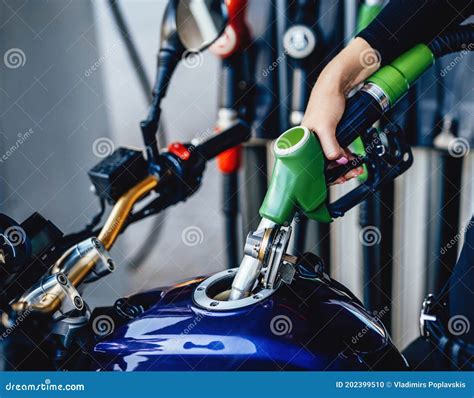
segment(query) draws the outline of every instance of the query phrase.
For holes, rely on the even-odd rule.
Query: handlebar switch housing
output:
[[[121,147],[105,158],[88,172],[89,177],[94,186],[98,196],[113,205],[127,191],[145,178],[149,174],[148,165],[144,157],[142,152],[129,148]]]

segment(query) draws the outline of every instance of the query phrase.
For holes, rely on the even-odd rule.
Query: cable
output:
[[[147,103],[151,103],[151,83],[147,76],[143,67],[143,63],[141,60],[133,40],[129,29],[125,21],[124,17],[117,0],[109,0],[108,2],[115,22],[123,40],[134,69],[136,73],[146,99]]]
[[[109,0],[108,3],[118,30],[123,39],[126,49],[140,84],[147,103],[150,104],[152,99],[152,85],[147,75],[133,39],[117,0]],[[159,239],[163,224],[163,215],[157,217],[155,222],[150,229],[153,233],[149,234],[138,251],[138,255],[130,264],[130,268],[138,269],[140,265],[144,263],[147,257],[156,245]],[[160,146],[167,146],[167,139],[163,127],[162,129],[163,121],[158,127],[158,142]]]

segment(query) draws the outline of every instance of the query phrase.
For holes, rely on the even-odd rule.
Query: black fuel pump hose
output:
[[[467,25],[463,25],[447,32],[433,40],[428,46],[433,53],[435,58],[439,58],[450,53],[466,51],[471,51],[474,47],[474,24],[469,24]]]

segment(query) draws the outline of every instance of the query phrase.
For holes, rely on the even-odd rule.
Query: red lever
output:
[[[233,173],[238,171],[240,167],[241,161],[241,146],[237,146],[229,149],[221,153],[217,158],[217,163],[219,170],[223,173]]]
[[[173,142],[175,143],[170,143],[168,146],[168,151],[173,154],[180,158],[181,160],[185,161],[189,159],[190,157],[190,153],[186,146],[179,142]]]

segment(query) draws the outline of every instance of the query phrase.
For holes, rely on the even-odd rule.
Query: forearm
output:
[[[382,65],[385,65],[410,48],[419,43],[428,43],[440,33],[452,26],[460,23],[472,14],[474,7],[474,0],[391,0],[370,25],[359,33],[358,37],[362,38],[380,53]]]
[[[363,38],[356,38],[335,57],[328,64],[321,73],[316,84],[315,89],[322,84],[331,86],[336,91],[346,94],[353,88],[363,81],[380,68],[380,63],[376,53],[368,43]]]
[[[329,63],[320,74],[312,91],[302,125],[313,131],[318,135],[326,157],[330,160],[337,160],[348,155],[339,145],[335,137],[335,130],[344,112],[346,94],[354,87],[364,80],[378,69],[380,65],[377,57],[370,45],[361,38],[356,38]],[[353,173],[345,177],[350,178],[355,177]],[[361,173],[360,169],[354,173]]]

